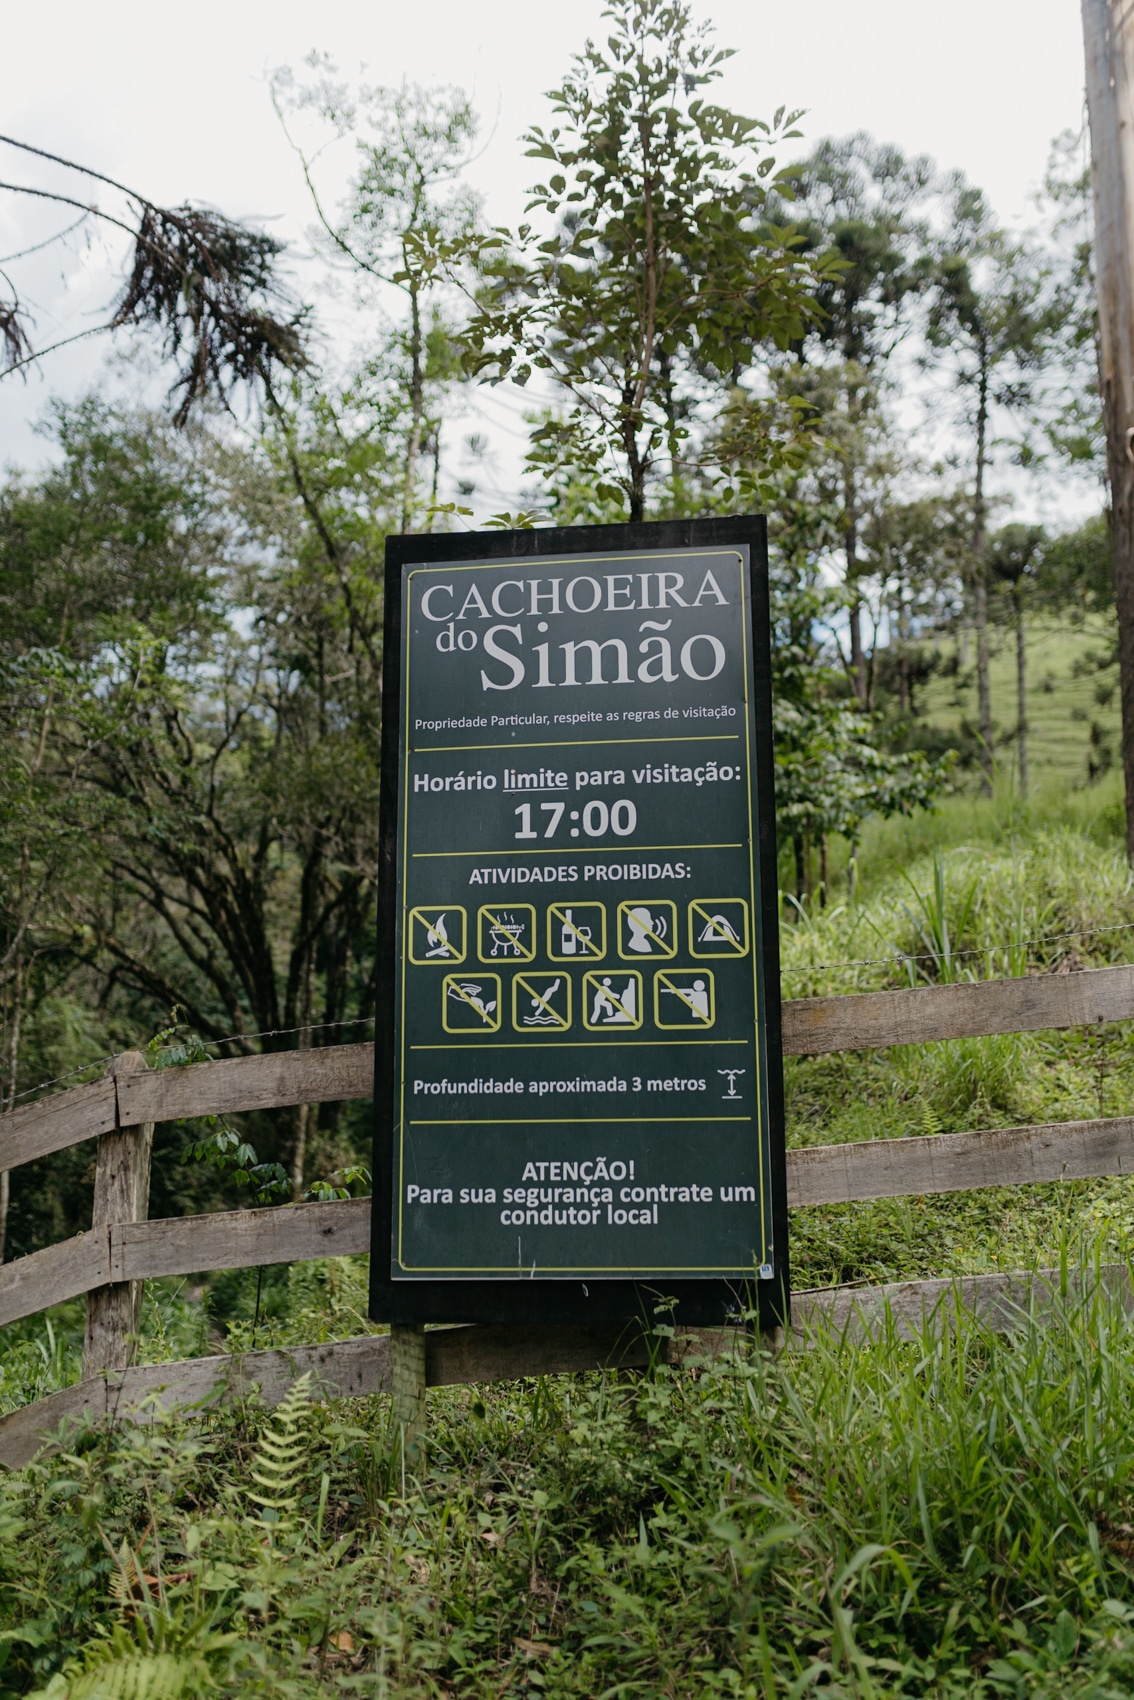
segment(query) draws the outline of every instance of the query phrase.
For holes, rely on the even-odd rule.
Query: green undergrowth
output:
[[[1041,789],[1024,803],[1003,774],[992,797],[954,796],[935,813],[873,826],[860,851],[858,893],[852,901],[844,882],[829,905],[791,914],[781,933],[784,997],[793,998],[1069,972],[1134,961],[1134,882],[1124,856],[1120,794],[1115,787]],[[973,1038],[785,1061],[788,1146],[842,1143],[1125,1115],[1134,1110],[1134,1051],[1129,1024],[1100,1024],[1094,1028]],[[792,1220],[793,1283],[805,1287],[854,1280],[888,1280],[1021,1267],[1043,1257],[1068,1220],[1120,1248],[1134,1223],[1134,1190],[1122,1178],[799,1210]]]
[[[383,1398],[308,1406],[302,1386],[286,1410],[266,1415],[253,1405],[140,1429],[68,1430],[63,1451],[0,1481],[0,1699],[143,1700],[148,1696],[331,1695],[637,1697],[1034,1697],[1104,1700],[1134,1692],[1134,1340],[1125,1312],[1097,1290],[998,1339],[971,1322],[953,1339],[820,1341],[810,1350],[656,1369],[643,1377],[578,1378],[431,1392],[428,1451],[407,1469]],[[805,996],[1076,970],[1134,960],[1134,925],[1134,902],[1115,788],[1039,792],[1024,805],[1001,780],[992,799],[954,796],[936,814],[870,828],[859,850],[858,888],[783,927],[784,994]],[[1131,1113],[1134,1053],[1124,1025],[1010,1036],[787,1061],[788,1144],[828,1144]],[[794,1287],[1123,1261],[1134,1243],[1132,1183],[1115,1178],[797,1210],[791,1224]],[[147,1285],[140,1361],[342,1338],[366,1331],[367,1259],[353,1258]],[[82,1307],[74,1303],[0,1333],[0,1413],[42,1396],[80,1374]]]
[[[1105,1700],[1134,1688],[1134,1341],[1124,1309],[1090,1283],[1004,1339],[970,1323],[954,1336],[839,1343],[826,1337],[773,1361],[758,1351],[634,1376],[563,1379],[431,1393],[426,1454],[407,1469],[383,1398],[313,1408],[301,1383],[285,1408],[266,1416],[254,1407],[141,1429],[70,1430],[63,1451],[0,1481],[1,1693],[79,1700],[183,1696],[542,1696],[589,1700],[627,1696],[1052,1697]]]

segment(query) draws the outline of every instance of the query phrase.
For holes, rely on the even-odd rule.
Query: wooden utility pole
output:
[[[1111,532],[1118,624],[1128,859],[1134,863],[1134,0],[1082,0],[1088,108],[1091,144],[1096,268],[1100,326],[1100,378],[1111,502]]]

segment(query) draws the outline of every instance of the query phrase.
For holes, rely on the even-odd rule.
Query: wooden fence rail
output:
[[[299,1375],[311,1373],[315,1400],[392,1392],[391,1336],[375,1335],[312,1346],[256,1351],[133,1368],[89,1378],[0,1418],[0,1466],[16,1469],[29,1462],[66,1419],[147,1422],[173,1409],[202,1409],[256,1395],[268,1407],[279,1405]],[[794,1295],[791,1344],[806,1348],[820,1341],[879,1335],[888,1328],[905,1341],[954,1329],[962,1319],[994,1333],[1008,1333],[1027,1325],[1029,1318],[1047,1322],[1097,1293],[1134,1312],[1134,1287],[1126,1264],[1071,1274],[1065,1286],[1058,1270],[894,1283],[874,1288],[835,1288]],[[654,1352],[676,1362],[743,1349],[750,1342],[742,1329],[680,1329],[668,1344],[627,1327],[499,1327],[437,1328],[424,1333],[426,1385],[461,1385],[605,1369],[645,1368]]]
[[[104,1226],[0,1267],[0,1326],[107,1284],[299,1261],[370,1250],[370,1199],[360,1199],[245,1210]],[[1134,1173],[1134,1117],[955,1134],[912,1137],[797,1149],[787,1152],[788,1203],[795,1207]]]
[[[157,1072],[120,1058],[105,1079],[22,1106],[0,1121],[0,1169],[10,1169],[91,1138],[100,1138],[99,1173],[103,1183],[122,1158],[122,1130],[198,1116],[369,1098],[373,1090],[374,1046],[356,1044],[221,1060]],[[369,1250],[369,1199],[229,1212],[160,1221],[104,1219],[92,1231],[0,1267],[0,1326],[85,1293],[126,1294],[130,1282],[210,1270],[291,1262]],[[788,1152],[788,1203],[792,1207],[1134,1173],[1134,1117],[1117,1118],[803,1148]],[[1073,973],[788,1001],[783,1008],[783,1053],[792,1057],[1134,1019],[1134,966]],[[613,1342],[567,1340],[561,1329],[528,1341],[526,1330],[510,1331],[507,1350],[490,1330],[455,1330],[429,1337],[427,1375],[435,1380],[448,1353],[465,1380],[541,1372],[536,1366],[589,1367]],[[211,1359],[145,1371],[126,1369],[125,1338],[104,1341],[105,1359],[87,1353],[95,1368],[108,1364],[120,1377],[113,1398],[145,1400],[147,1388],[175,1384],[187,1398],[219,1371]],[[0,1462],[11,1462],[51,1413],[95,1407],[111,1398],[110,1382],[89,1377],[82,1384],[0,1422]],[[822,1301],[829,1320],[861,1315],[881,1295],[887,1307],[919,1312],[957,1284],[921,1281],[865,1294],[859,1289]],[[348,1362],[369,1363],[362,1392],[383,1386],[385,1342],[368,1338],[345,1347],[305,1349],[287,1356],[289,1365],[331,1351],[336,1380]],[[250,1354],[239,1371],[223,1359],[227,1380],[279,1376],[278,1354]],[[122,1215],[146,1216],[144,1196]],[[979,1314],[984,1286],[969,1295]],[[1024,1277],[987,1277],[980,1281],[1022,1281]]]
[[[0,1124],[0,1168],[10,1169],[114,1129],[199,1116],[367,1098],[373,1091],[374,1045],[364,1043],[205,1062],[178,1069],[148,1071],[118,1080],[101,1080],[19,1107]],[[1134,965],[1082,972],[787,1001],[783,1007],[783,1054],[801,1056],[1017,1032],[1063,1029],[1134,1018]]]

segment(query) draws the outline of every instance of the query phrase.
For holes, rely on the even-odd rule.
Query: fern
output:
[[[254,1457],[251,1473],[252,1479],[262,1491],[249,1493],[248,1498],[275,1520],[294,1517],[298,1502],[298,1489],[304,1473],[306,1416],[310,1398],[311,1372],[306,1372],[296,1380],[276,1413],[273,1425],[263,1435]]]
[[[192,1700],[216,1689],[204,1662],[192,1657],[166,1653],[144,1654],[135,1650],[103,1661],[75,1675],[58,1677],[32,1700]]]

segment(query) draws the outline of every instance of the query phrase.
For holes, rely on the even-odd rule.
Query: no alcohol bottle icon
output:
[[[635,960],[644,955],[671,959],[677,952],[677,905],[668,899],[649,902],[622,901],[618,908],[618,954],[625,960]]]
[[[554,961],[602,960],[606,953],[606,914],[604,905],[592,902],[574,904],[550,904],[547,913],[548,941],[548,956]]]
[[[497,1032],[501,1025],[501,983],[499,975],[475,973],[471,975],[445,975],[442,991],[442,1026],[449,1033]]]
[[[710,1028],[715,1020],[715,987],[713,973],[706,969],[658,971],[654,980],[654,1019],[660,1029]]]
[[[583,977],[583,1021],[586,1028],[592,1031],[622,1028],[635,1029],[642,1025],[642,977],[636,971],[608,973],[590,969]]]

